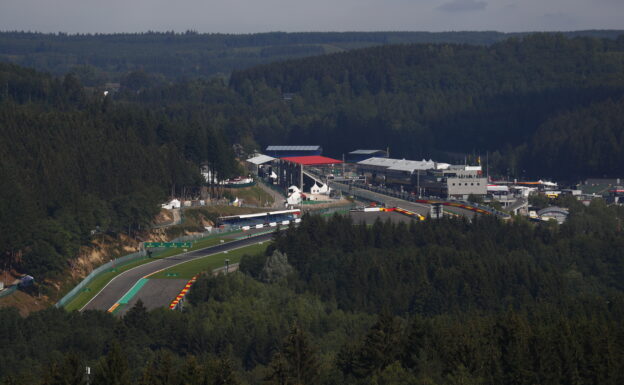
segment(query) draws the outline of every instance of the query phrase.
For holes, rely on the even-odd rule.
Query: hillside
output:
[[[186,78],[222,76],[226,77],[233,71],[252,67],[261,64],[300,57],[332,53],[378,45],[420,43],[446,43],[488,45],[520,34],[507,34],[493,31],[475,32],[403,32],[285,33],[279,32],[237,35],[225,34],[202,34],[189,31],[181,34],[152,32],[133,34],[104,34],[86,35],[48,34],[25,32],[0,32],[0,61],[6,61],[59,75],[71,72],[77,75],[83,84],[90,86],[98,86],[111,81],[129,81],[126,77],[129,72],[140,70],[153,75],[153,83]],[[568,32],[567,36],[591,36],[603,38],[615,38],[621,31],[598,30]]]
[[[514,175],[529,174],[539,176],[531,161],[535,149],[529,144],[538,142],[544,130],[541,126],[561,114],[586,108],[595,103],[608,103],[609,99],[617,100],[624,95],[624,39],[567,38],[559,34],[536,34],[487,46],[444,44],[392,45],[264,65],[233,73],[230,84],[252,105],[255,112],[249,117],[257,123],[249,127],[262,145],[270,143],[319,143],[329,154],[338,155],[355,148],[390,147],[393,156],[415,159],[434,157],[442,160],[459,161],[450,157],[449,153],[470,154],[475,158],[490,152],[493,170]],[[576,169],[562,163],[555,173],[551,168],[546,176],[581,177],[594,174],[599,170],[606,175],[622,170],[617,164],[621,147],[617,141],[613,146],[604,149],[613,155],[587,153],[587,162],[596,165],[591,168]],[[295,94],[290,104],[279,103],[283,93]],[[574,151],[570,144],[558,143],[560,153]],[[621,126],[614,125],[615,137],[620,138]]]
[[[137,104],[117,103],[99,94],[87,94],[75,77],[68,75],[61,79],[12,65],[0,63],[0,84],[4,85],[0,97],[0,235],[0,263],[43,279],[62,272],[76,255],[80,245],[88,244],[98,233],[120,233],[133,234],[149,226],[163,201],[171,194],[179,196],[198,188],[202,180],[199,174],[199,163],[205,162],[222,175],[228,175],[237,167],[232,152],[221,132],[211,127],[203,127],[191,116],[184,117],[148,109]],[[193,130],[193,148],[187,146],[186,133]]]

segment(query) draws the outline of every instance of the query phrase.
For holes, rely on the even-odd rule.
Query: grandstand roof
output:
[[[555,206],[551,206],[538,211],[537,214],[540,216],[546,214],[554,214],[569,215],[569,211],[566,209]]]
[[[294,163],[304,165],[318,165],[337,164],[342,163],[342,161],[322,156],[301,156],[297,157],[286,157],[281,159]]]
[[[271,145],[266,148],[266,151],[317,151],[321,150],[321,146],[315,145]]]
[[[273,160],[276,159],[267,155],[260,154],[260,155],[248,159],[245,161],[258,165],[263,164]]]
[[[385,153],[385,151],[383,150],[373,150],[363,149],[360,149],[356,150],[349,152],[349,154],[354,155],[366,155],[378,153]]]
[[[387,168],[388,170],[405,171],[413,172],[415,170],[422,170],[435,169],[436,167],[435,163],[431,160],[427,161],[423,159],[422,161],[417,161],[401,159],[385,158],[374,157],[358,162],[358,164],[363,165],[383,167]]]

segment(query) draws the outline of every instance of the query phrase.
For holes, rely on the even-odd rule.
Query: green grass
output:
[[[153,259],[144,258],[125,265],[112,271],[109,271],[101,274],[94,279],[77,295],[64,308],[69,311],[82,309],[81,308],[85,305],[101,290],[105,287],[108,282],[121,273],[137,266],[153,261]]]
[[[94,279],[77,295],[64,307],[69,311],[81,309],[85,305],[111,281],[114,277],[132,268],[151,262],[156,259],[161,259],[182,253],[183,249],[168,249],[155,253],[152,258],[144,258],[119,267],[113,271],[109,271],[101,274]],[[195,250],[212,246],[219,244],[224,234],[219,235],[211,236],[195,242],[193,242],[193,246],[190,250]],[[228,242],[232,239],[223,239],[224,242]]]
[[[238,263],[243,255],[250,254],[263,253],[268,245],[269,241],[265,241],[260,244],[256,244],[229,251],[210,255],[187,262],[181,264],[170,268],[149,277],[151,279],[178,279],[182,278],[189,279],[201,272],[211,271],[217,268],[224,266],[224,260],[229,259],[231,264]]]
[[[236,189],[237,188],[224,189],[230,194],[239,198],[243,200],[244,203],[251,204],[255,204],[260,206],[264,206],[266,202],[270,205],[274,204],[274,199],[272,195],[263,190],[262,188],[257,185],[251,187]]]

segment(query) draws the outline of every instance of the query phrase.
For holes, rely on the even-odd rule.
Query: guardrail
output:
[[[235,188],[233,189],[240,188],[251,187],[257,184],[256,183],[255,181],[251,182],[242,184],[227,184],[219,185],[220,187],[227,188]]]
[[[13,285],[5,288],[4,290],[0,291],[0,298],[13,294],[17,289],[18,287],[18,285]]]
[[[96,268],[62,298],[55,304],[55,308],[63,307],[73,300],[76,295],[77,295],[98,276],[110,270],[110,269],[122,267],[128,264],[147,258],[147,254],[145,250],[141,250],[141,251],[129,254],[112,260]],[[216,235],[222,235],[236,232],[241,230],[237,227],[232,227],[225,229],[214,229],[209,233],[204,233],[179,237],[170,242],[181,242],[206,238]]]

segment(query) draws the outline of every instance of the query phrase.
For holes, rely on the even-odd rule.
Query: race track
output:
[[[132,290],[136,290],[135,285],[143,278],[150,275],[178,264],[209,255],[231,250],[256,243],[270,240],[274,234],[269,233],[249,238],[234,241],[161,259],[142,265],[136,267],[120,274],[114,278],[89,302],[80,311],[89,310],[108,310],[117,303],[128,293]],[[150,303],[154,301],[153,297],[145,294],[147,285],[140,290],[142,296],[146,295],[146,298]],[[162,293],[176,290],[167,288]]]

